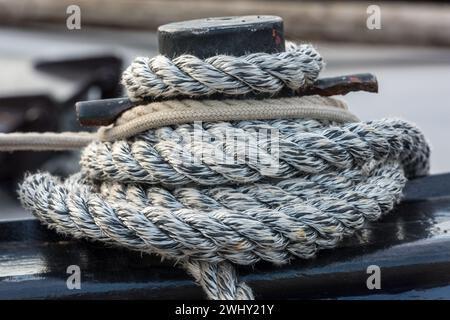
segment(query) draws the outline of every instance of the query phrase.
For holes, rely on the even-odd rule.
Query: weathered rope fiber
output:
[[[139,101],[149,97],[164,98],[173,98],[179,96],[196,97],[213,95],[217,93],[230,96],[240,96],[250,93],[264,93],[274,95],[286,87],[295,90],[313,82],[318,76],[324,65],[322,58],[310,44],[297,45],[290,42],[286,42],[286,51],[274,54],[256,53],[240,57],[221,55],[214,56],[203,60],[191,55],[182,55],[172,60],[162,55],[151,58],[145,57],[137,57],[123,74],[122,82],[130,99]]]
[[[319,249],[336,247],[341,239],[362,228],[366,222],[378,219],[399,201],[407,179],[428,174],[430,148],[422,133],[413,125],[401,120],[391,119],[363,122],[355,122],[345,117],[315,118],[308,114],[298,118],[288,113],[282,118],[273,111],[269,117],[262,112],[253,118],[237,114],[235,118],[214,118],[192,123],[196,119],[185,118],[169,126],[164,120],[145,118],[157,111],[147,107],[125,113],[114,125],[124,131],[109,133],[111,141],[93,141],[82,152],[80,172],[64,180],[46,173],[29,174],[20,186],[19,195],[22,204],[48,226],[60,233],[122,246],[142,252],[153,253],[178,262],[191,274],[210,299],[253,299],[254,295],[248,286],[238,280],[234,265],[250,265],[262,260],[279,265],[296,258],[311,258]],[[204,60],[189,56],[172,60],[162,57],[138,60],[124,73],[124,82],[131,98],[141,100],[147,97],[197,96],[215,93],[242,94],[251,91],[275,93],[285,86],[293,89],[315,80],[323,64],[317,53],[310,47],[289,45],[289,51],[278,55],[254,54],[239,58],[219,56]],[[309,105],[323,106],[324,98],[310,97]],[[182,101],[182,108],[197,108]],[[158,107],[170,109],[171,103],[164,103]],[[336,103],[333,110],[346,111]],[[271,102],[280,107],[282,99]],[[260,138],[261,131],[270,138]],[[133,128],[120,127],[132,123]]]
[[[385,120],[339,125],[310,120],[297,119],[268,122],[256,121],[240,121],[233,124],[251,136],[254,129],[267,124],[280,127],[282,139],[300,141],[309,147],[280,158],[280,168],[296,166],[297,170],[285,170],[282,179],[265,179],[257,169],[249,166],[233,167],[205,164],[190,167],[175,167],[164,157],[151,160],[152,153],[163,140],[159,138],[169,131],[173,136],[176,132],[188,135],[189,126],[167,127],[149,131],[133,139],[114,142],[94,142],[85,149],[82,162],[82,173],[63,181],[48,174],[36,174],[27,177],[19,189],[21,203],[51,228],[59,232],[77,237],[118,244],[134,250],[155,253],[181,262],[203,287],[210,298],[251,298],[252,294],[246,285],[237,281],[229,263],[248,265],[263,259],[279,265],[295,257],[310,258],[320,249],[335,247],[341,239],[362,227],[367,220],[375,220],[388,211],[399,201],[406,178],[426,174],[428,168],[429,148],[419,130],[406,122],[398,120]],[[196,144],[182,146],[195,155]],[[105,155],[95,154],[91,151],[100,147],[105,149]],[[240,149],[236,148],[232,157],[239,158]],[[244,184],[235,185],[242,182],[241,177],[250,177]],[[177,144],[170,144],[163,148],[177,148]],[[207,124],[211,129],[222,124]],[[215,186],[208,187],[209,183],[212,178]],[[366,159],[371,159],[372,164],[368,167]],[[292,144],[291,151],[299,148]]]

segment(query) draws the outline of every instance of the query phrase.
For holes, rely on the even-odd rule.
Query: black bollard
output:
[[[275,53],[285,51],[285,44],[283,26],[283,21],[280,17],[274,16],[234,16],[230,17],[221,17],[201,19],[178,22],[163,25],[158,28],[158,42],[160,54],[173,58],[185,54],[190,54],[203,59],[220,54],[238,56],[258,52]]]
[[[184,21],[166,24],[158,27],[158,41],[160,54],[173,58],[183,54],[191,54],[201,58],[222,54],[238,56],[250,53],[262,52],[271,53],[285,51],[285,44],[282,18],[275,16],[252,16],[219,17]],[[84,126],[97,126],[110,124],[124,111],[135,105],[128,98],[118,98],[92,101],[85,101],[76,103],[76,110],[79,123]]]

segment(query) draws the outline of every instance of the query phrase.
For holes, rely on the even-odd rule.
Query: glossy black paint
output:
[[[430,197],[426,200],[419,200],[428,193],[425,189],[423,195],[416,193],[417,201],[411,195],[392,212],[381,220],[370,224],[342,243],[338,249],[321,251],[315,259],[294,261],[289,265],[277,267],[264,262],[251,267],[239,267],[241,278],[249,283],[259,299],[425,299],[450,299],[450,189],[443,190],[436,198]],[[121,299],[139,298],[150,299],[192,299],[203,298],[202,291],[183,270],[176,268],[170,261],[161,262],[158,257],[129,251],[125,249],[108,247],[102,244],[85,241],[77,241],[58,235],[42,226],[35,220],[0,223],[0,299],[46,298],[59,299],[90,299],[94,298]],[[74,264],[81,267],[81,290],[68,290],[66,286],[66,268]],[[368,265],[378,265],[381,269],[381,290],[368,290],[366,286]],[[428,179],[446,181],[450,180],[450,174],[424,178],[421,182],[426,184]]]
[[[76,109],[77,118],[81,126],[99,126],[108,125],[114,122],[119,115],[125,111],[137,105],[127,98],[114,98],[112,99],[108,99],[84,101],[80,101],[75,104]]]
[[[280,17],[274,16],[234,16],[230,17],[217,17],[193,20],[171,23],[158,27],[158,38],[159,52],[164,55],[173,58],[183,54],[192,54],[202,59],[220,54],[239,56],[250,53],[263,52],[272,53],[285,51],[285,46],[283,25],[283,21]]]

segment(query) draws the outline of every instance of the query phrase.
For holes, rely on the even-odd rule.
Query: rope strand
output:
[[[87,147],[83,156],[81,173],[63,181],[43,172],[28,176],[20,186],[19,193],[22,204],[50,227],[61,233],[120,245],[131,249],[159,255],[182,263],[204,289],[209,298],[252,298],[251,291],[238,281],[230,264],[248,265],[263,260],[279,265],[296,258],[311,258],[319,249],[335,247],[344,236],[351,235],[368,221],[374,220],[390,210],[399,200],[406,181],[403,168],[409,168],[412,176],[423,175],[428,167],[429,148],[423,136],[409,123],[398,120],[383,120],[340,126],[309,120],[274,120],[266,125],[280,126],[284,136],[303,141],[313,153],[312,159],[326,159],[331,165],[320,171],[308,173],[296,170],[294,175],[268,179],[261,177],[237,186],[233,179],[210,185],[208,178],[192,180],[193,168],[189,168],[189,163],[172,171],[167,158],[155,160],[153,172],[143,172],[130,156],[142,159],[148,158],[149,154],[145,149],[141,157],[122,146],[136,143],[154,149],[164,135],[157,130],[188,135],[190,126],[182,125],[171,128],[161,128],[136,137],[131,141],[116,141],[113,146],[106,142],[93,142]],[[295,152],[279,159],[289,165],[303,163],[306,154]],[[252,121],[243,121],[225,125],[242,130],[251,135]],[[101,146],[120,154],[102,155],[90,152],[92,148]],[[334,149],[323,143],[313,144],[320,137],[332,138]],[[235,170],[224,164],[219,177],[234,177],[225,170]],[[374,163],[366,169],[361,155],[371,157]],[[198,145],[191,144],[182,146],[192,153]],[[255,121],[253,129],[261,126],[261,121]],[[206,128],[214,128],[221,124],[207,124]],[[152,186],[150,177],[160,180]],[[198,169],[212,166],[203,164],[194,168]],[[385,146],[384,153],[378,150],[380,146]],[[338,150],[344,151],[346,156],[339,155]],[[171,144],[169,148],[177,148],[177,144]],[[182,172],[190,175],[174,176]],[[164,187],[165,183],[176,187]],[[299,127],[308,128],[299,132]],[[339,159],[343,162],[330,162]]]
[[[274,95],[285,88],[296,90],[314,81],[324,66],[324,62],[318,52],[310,44],[297,45],[290,42],[286,47],[287,51],[273,54],[261,53],[256,53],[240,57],[221,55],[211,57],[203,60],[191,55],[182,55],[172,60],[161,55],[152,58],[144,57],[137,57],[123,74],[122,83],[125,87],[129,98],[134,101],[141,101],[147,98],[174,98],[178,96],[199,97],[209,96],[217,93],[228,96],[241,96],[250,93],[264,93]]]
[[[171,259],[186,269],[203,289],[209,299],[253,299],[254,295],[249,286],[239,280],[234,265],[251,265],[264,260],[280,266],[295,258],[311,259],[320,249],[336,247],[343,238],[362,228],[366,222],[375,220],[391,210],[399,202],[406,179],[428,174],[430,149],[422,133],[414,125],[396,118],[361,122],[348,112],[345,104],[335,99],[313,96],[309,97],[254,100],[174,100],[147,104],[125,112],[113,126],[102,128],[94,141],[90,135],[70,142],[71,146],[89,143],[82,152],[80,172],[64,180],[46,173],[27,175],[19,188],[19,197],[24,207],[33,212],[44,224],[60,233],[121,246]],[[172,60],[162,56],[136,59],[124,73],[123,82],[131,99],[142,102],[147,98],[206,97],[215,93],[231,96],[243,95],[250,92],[274,94],[285,88],[296,89],[315,81],[324,64],[320,56],[310,45],[287,44],[288,51],[276,54],[257,53],[241,57],[217,56],[202,60],[187,54]],[[25,144],[47,148],[51,145],[61,147],[62,140],[44,143],[41,135],[37,141],[23,140],[19,135],[12,144],[0,136],[0,148],[19,151]]]

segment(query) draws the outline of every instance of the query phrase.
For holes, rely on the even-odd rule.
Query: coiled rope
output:
[[[157,56],[153,58],[143,57],[136,58],[123,74],[122,82],[126,89],[130,100],[142,100],[150,96],[158,98],[174,98],[181,95],[191,97],[207,96],[217,93],[230,96],[241,96],[251,92],[256,93],[276,94],[285,87],[296,90],[316,80],[324,65],[322,58],[312,46],[307,44],[297,45],[291,42],[286,42],[286,51],[274,54],[256,53],[240,57],[221,55],[214,56],[203,60],[191,55],[182,55],[172,60],[162,55]]]
[[[311,258],[319,249],[336,247],[342,238],[352,234],[368,221],[376,220],[399,202],[406,179],[427,174],[429,166],[429,147],[422,133],[413,125],[398,119],[357,122],[342,118],[292,118],[288,112],[285,119],[279,115],[245,120],[241,118],[194,123],[180,121],[160,127],[133,126],[121,139],[110,141],[93,141],[82,151],[81,172],[63,180],[46,173],[29,174],[19,188],[19,196],[23,205],[30,210],[44,223],[58,232],[78,238],[86,238],[158,255],[178,262],[191,274],[210,299],[253,299],[254,295],[248,286],[238,280],[234,265],[250,265],[262,260],[279,265],[296,258]],[[210,94],[213,90],[228,94],[233,88],[242,93],[273,85],[254,85],[267,82],[269,75],[275,75],[285,85],[301,85],[305,79],[314,80],[318,73],[309,71],[311,65],[322,63],[315,51],[302,49],[284,54],[210,58],[200,63],[191,56],[170,60],[162,57],[146,60],[145,65],[152,72],[137,73],[135,62],[124,75],[124,81],[131,96],[138,100],[153,96]],[[116,121],[116,126],[127,124],[152,112],[139,110]],[[230,63],[226,70],[224,61],[243,61],[257,66],[252,68]],[[310,107],[323,105],[323,98],[308,98]],[[211,68],[206,65],[211,65],[228,76],[210,76]],[[257,134],[262,131],[276,134],[270,139],[260,139]],[[296,79],[289,78],[294,69],[303,71]],[[296,60],[300,51],[311,58]],[[135,84],[146,78],[145,87]],[[252,71],[256,74],[250,83],[248,76]],[[292,65],[279,62],[286,57]],[[168,74],[179,81],[167,81]],[[161,61],[168,68],[157,67]],[[272,64],[272,70],[263,69]]]

